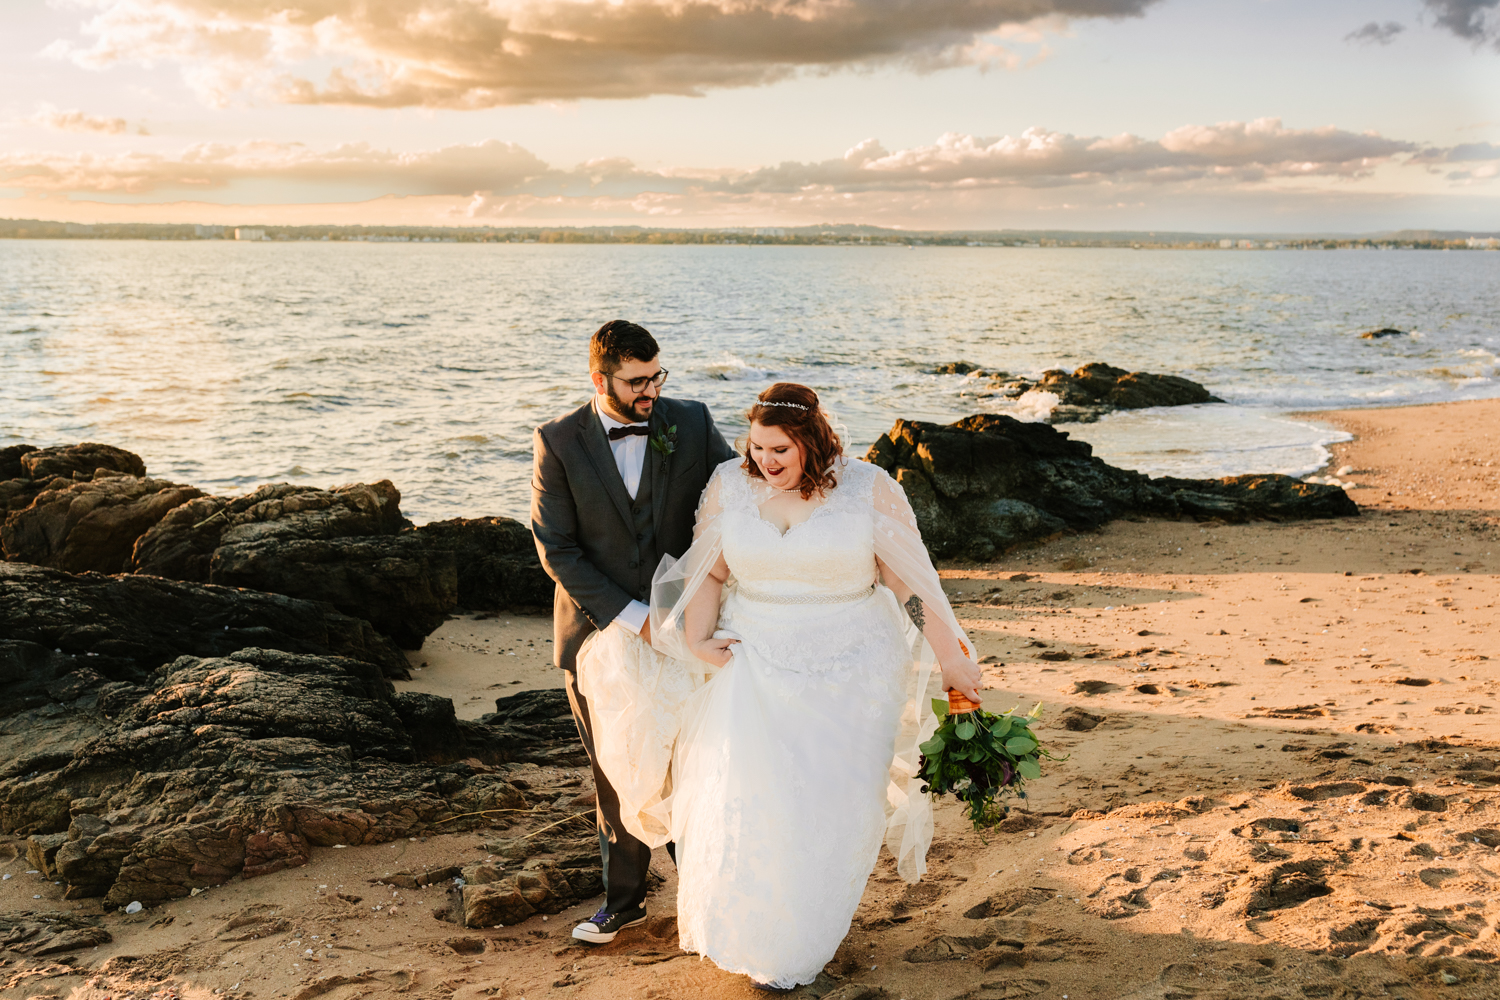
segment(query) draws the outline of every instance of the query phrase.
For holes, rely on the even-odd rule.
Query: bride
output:
[[[935,729],[928,685],[937,666],[943,686],[977,701],[980,672],[941,588],[902,488],[877,466],[847,459],[815,392],[805,386],[778,382],[751,407],[747,456],[721,464],[703,493],[692,547],[676,563],[664,558],[652,589],[651,650],[632,656],[606,633],[580,655],[580,681],[614,703],[618,724],[595,736],[606,772],[620,790],[626,826],[650,845],[676,841],[679,943],[765,990],[781,993],[813,981],[846,935],[882,844],[888,845],[905,880],[919,880],[932,834],[931,806],[917,775],[917,744]]]

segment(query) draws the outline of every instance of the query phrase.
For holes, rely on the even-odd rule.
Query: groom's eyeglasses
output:
[[[653,375],[626,380],[608,373],[602,373],[608,378],[623,382],[633,394],[639,395],[645,391],[648,385],[657,388],[663,386],[669,374],[668,370],[662,369]]]

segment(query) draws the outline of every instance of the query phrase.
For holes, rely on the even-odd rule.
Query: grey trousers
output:
[[[597,821],[606,897],[605,910],[610,913],[622,913],[643,905],[647,892],[647,878],[652,850],[628,832],[621,822],[618,796],[597,762],[587,701],[579,690],[575,671],[563,669],[567,694],[580,738],[588,754],[597,792]],[[668,850],[675,858],[674,845],[668,844]]]

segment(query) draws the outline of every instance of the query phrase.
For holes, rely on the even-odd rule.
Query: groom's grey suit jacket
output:
[[[718,430],[707,407],[701,402],[660,398],[648,425],[653,439],[675,425],[675,450],[667,457],[648,444],[636,500],[628,494],[592,400],[573,412],[535,428],[531,523],[542,566],[556,582],[554,602],[554,660],[558,666],[573,670],[578,650],[591,632],[606,627],[633,599],[648,603],[651,578],[662,555],[681,556],[691,544],[697,506],[713,469],[735,455]]]

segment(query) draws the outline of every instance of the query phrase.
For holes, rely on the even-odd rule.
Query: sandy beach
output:
[[[992,564],[947,564],[941,574],[986,666],[987,708],[1045,703],[1043,733],[1057,760],[1001,829],[979,836],[944,802],[927,880],[908,888],[882,859],[841,952],[805,996],[926,1000],[1440,997],[1500,997],[1500,643],[1495,637],[1500,537],[1500,400],[1306,415],[1354,433],[1329,464],[1364,510],[1360,519],[1292,523],[1129,520],[1011,552]],[[673,867],[662,854],[649,924],[595,950],[571,943],[567,932],[593,905],[511,927],[471,930],[433,917],[447,905],[442,884],[412,889],[417,873],[490,858],[497,830],[316,852],[307,867],[227,884],[141,913],[105,915],[112,942],[50,958],[0,958],[0,997],[239,997],[345,1000],[399,994],[427,998],[723,998],[756,996],[745,981],[676,950]],[[556,685],[547,617],[455,616],[411,656],[415,679],[397,686],[452,698],[461,718],[478,718],[502,695]],[[100,912],[99,900],[63,901],[60,887],[29,873],[24,841],[0,841],[0,912]],[[589,785],[575,774],[538,773],[534,790],[566,788],[505,836],[522,834],[587,808]]]

